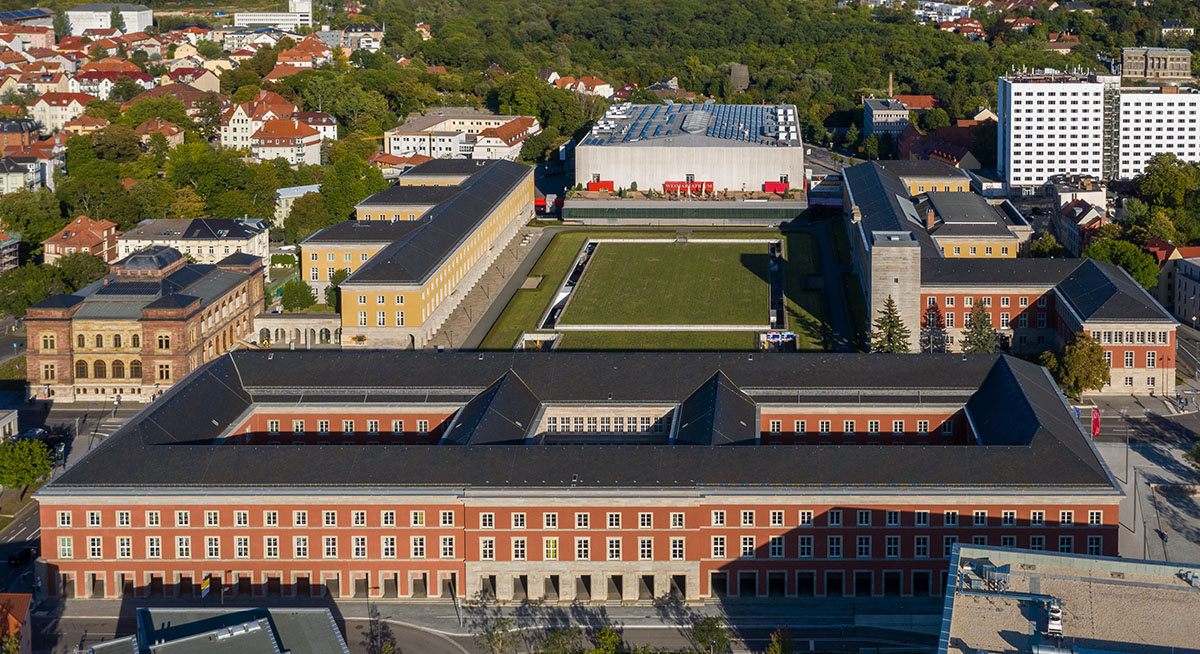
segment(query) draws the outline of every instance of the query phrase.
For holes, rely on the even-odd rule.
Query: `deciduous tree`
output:
[[[1112,239],[1097,243],[1093,243],[1084,251],[1083,256],[1089,258],[1119,266],[1128,272],[1134,280],[1146,288],[1151,288],[1156,285],[1159,271],[1153,256],[1129,241]]]
[[[708,616],[699,619],[692,623],[690,630],[689,637],[693,645],[699,650],[707,654],[715,654],[727,652],[730,648],[731,643],[724,623],[718,616]]]
[[[282,285],[280,296],[284,310],[289,311],[295,311],[304,309],[313,306],[316,302],[316,293],[307,283],[299,279],[294,279]]]
[[[1059,256],[1063,253],[1063,249],[1055,237],[1051,232],[1046,231],[1033,241],[1030,247],[1030,254],[1036,258],[1049,258]]]
[[[90,253],[84,252],[75,252],[61,257],[55,262],[61,272],[63,282],[73,291],[77,290],[101,278],[109,272],[108,264],[98,257]]]
[[[50,451],[46,444],[40,440],[27,438],[8,441],[0,445],[0,485],[9,488],[22,488],[22,497],[25,488],[50,473],[52,466]]]
[[[1051,351],[1043,352],[1039,362],[1048,369],[1065,392],[1076,399],[1080,398],[1083,392],[1091,390],[1101,390],[1110,377],[1109,366],[1105,359],[1103,347],[1086,332],[1079,332],[1060,352],[1056,353]]]

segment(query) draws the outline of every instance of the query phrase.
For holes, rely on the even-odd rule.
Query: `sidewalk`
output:
[[[382,620],[450,637],[472,637],[482,624],[501,618],[513,619],[518,628],[541,628],[570,625],[584,628],[619,627],[623,629],[654,629],[686,627],[703,616],[722,616],[729,626],[742,629],[809,628],[831,628],[873,625],[922,633],[928,631],[928,620],[919,616],[939,616],[943,605],[940,597],[914,598],[886,597],[882,598],[781,598],[724,603],[714,602],[691,606],[672,601],[636,606],[578,604],[562,605],[523,604],[508,606],[458,606],[446,600],[413,601],[313,598],[233,598],[225,600],[225,608],[272,607],[327,607],[343,620],[367,619],[374,616]],[[124,600],[71,600],[64,603],[60,612],[56,600],[44,601],[33,614],[38,619],[108,619],[131,614],[139,607],[152,606],[220,607],[219,597],[211,596],[205,600],[162,598]]]

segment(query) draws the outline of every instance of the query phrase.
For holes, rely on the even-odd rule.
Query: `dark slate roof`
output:
[[[262,258],[243,252],[236,252],[225,257],[217,262],[217,266],[249,266],[261,262]]]
[[[144,487],[328,488],[335,492],[371,488],[567,487],[573,484],[594,487],[824,486],[835,487],[1053,487],[1065,492],[1114,493],[1113,482],[1049,375],[1036,365],[1001,355],[765,354],[672,353],[448,353],[391,351],[283,352],[236,351],[209,362],[183,380],[39,492],[44,495],[71,494],[90,488],[136,493]],[[513,441],[512,417],[529,415],[535,403],[684,403],[689,424],[711,421],[711,445],[482,445],[473,437],[458,445],[452,429],[443,445],[411,446],[305,445],[223,445],[226,430],[258,401],[302,405],[314,402],[359,403],[396,402],[475,403],[458,420],[480,432],[500,429],[499,443]],[[759,404],[792,403],[810,395],[819,403],[823,393],[852,402],[965,396],[966,410],[978,417],[979,446],[730,446],[758,435],[758,426],[746,409],[746,397],[756,397]],[[703,441],[704,430],[684,429],[686,442]]]
[[[129,270],[160,270],[174,262],[182,259],[183,255],[173,248],[167,246],[157,245],[145,248],[130,255],[116,264],[117,267]]]
[[[421,283],[438,268],[514,188],[533,172],[530,167],[513,162],[501,160],[490,162],[479,172],[453,188],[460,192],[426,212],[419,226],[408,235],[381,250],[343,282],[343,286],[359,283]]]
[[[200,301],[200,298],[182,294],[175,293],[163,296],[145,306],[144,309],[182,309],[196,302]]]
[[[1158,321],[1174,323],[1174,318],[1120,267],[1090,259],[1069,259],[1003,258],[989,259],[946,258],[942,259],[922,259],[921,282],[923,286],[1000,286],[1054,288],[1083,321]]]
[[[27,168],[16,161],[13,157],[7,156],[0,158],[0,173],[19,173],[23,174],[28,172]]]
[[[418,186],[414,185],[395,185],[372,195],[359,203],[359,206],[373,207],[378,206],[407,205],[435,205],[457,195],[460,191],[459,186],[442,185]]]
[[[82,302],[85,298],[79,296],[66,294],[57,294],[44,299],[30,306],[30,308],[41,309],[64,309],[72,307]]]
[[[466,404],[454,420],[447,436],[447,441],[458,445],[515,445],[524,441],[541,405],[541,401],[515,371],[509,370],[498,380]]]
[[[886,173],[879,162],[870,162],[843,169],[843,182],[850,189],[853,201],[859,208],[862,218],[862,228],[870,239],[873,232],[910,232],[920,245],[923,258],[941,257],[940,250],[925,229],[923,221],[919,217],[906,187],[897,176]]]
[[[1086,320],[1109,321],[1144,320],[1155,319],[1175,323],[1174,318],[1120,267],[1090,259],[1085,260],[1058,285],[1059,294],[1066,299],[1078,315]]]
[[[498,162],[498,160],[456,159],[439,158],[415,166],[404,172],[401,177],[408,176],[458,174],[472,175]]]
[[[329,610],[321,608],[236,608],[198,607],[194,608],[148,607],[138,609],[138,634],[145,643],[160,643],[154,650],[156,654],[227,651],[232,652],[288,652],[292,654],[330,654],[349,651]],[[265,626],[261,634],[240,632],[221,638],[209,637],[219,630],[254,624]],[[221,650],[230,640],[235,641],[234,646]],[[266,649],[250,649],[261,643],[265,644]]]
[[[35,132],[39,130],[36,121],[26,118],[5,118],[0,120],[0,132],[9,133],[14,133]]]
[[[925,192],[925,198],[936,213],[939,220],[932,231],[935,237],[983,236],[1009,238],[1016,240],[1017,236],[1010,231],[1002,211],[978,194],[971,192]]]
[[[385,242],[389,243],[402,239],[416,229],[424,225],[428,220],[400,220],[396,221],[384,220],[347,220],[322,229],[307,238],[303,243],[316,242]]]
[[[683,445],[727,445],[736,444],[745,445],[754,443],[746,437],[752,434],[757,423],[757,404],[738,388],[723,372],[718,371],[680,404],[676,442]]]
[[[244,239],[253,237],[262,231],[240,220],[226,219],[193,219],[188,226],[183,235],[184,239],[201,239],[208,240],[222,238],[235,238]]]

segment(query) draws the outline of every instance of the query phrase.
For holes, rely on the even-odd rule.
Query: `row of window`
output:
[[[710,516],[710,527],[724,527],[734,525],[727,518],[727,510],[712,510]],[[825,526],[843,526],[843,509],[831,509],[823,513]],[[409,527],[429,527],[426,510],[411,510],[409,514]],[[857,509],[853,515],[856,526],[871,526],[875,510]],[[785,510],[767,510],[767,526],[787,526]],[[334,510],[320,511],[320,526],[337,528],[339,511]],[[756,526],[759,511],[742,509],[738,514],[740,526]],[[221,527],[220,511],[206,509],[203,513],[203,527]],[[175,510],[174,525],[180,527],[192,527],[192,510]],[[292,526],[303,527],[316,525],[309,522],[309,510],[294,510],[292,514]],[[942,511],[941,525],[949,527],[960,527],[959,510]],[[814,526],[817,515],[813,510],[800,510],[797,515],[797,526]],[[455,511],[443,510],[437,512],[437,526],[455,527]],[[89,527],[104,527],[101,510],[85,511],[85,524]],[[911,511],[914,526],[931,526],[930,510]],[[393,510],[380,511],[379,526],[397,527],[397,512]],[[250,527],[250,511],[236,509],[233,513],[233,526]],[[559,514],[555,512],[542,512],[542,526],[547,529],[559,529]],[[591,512],[574,512],[574,527],[581,529],[591,528]],[[989,510],[973,510],[970,522],[971,526],[988,526]],[[273,527],[280,525],[280,512],[276,510],[263,511],[262,526]],[[479,513],[479,529],[496,529],[495,512]],[[606,511],[604,524],[611,529],[621,528],[623,513]],[[885,526],[901,526],[903,511],[885,510],[884,521]],[[156,510],[145,512],[145,527],[162,527],[162,513]],[[132,511],[120,510],[115,513],[116,527],[132,527]],[[73,511],[63,510],[56,513],[57,527],[73,527]],[[350,525],[367,527],[367,511],[355,510],[350,513]],[[1000,514],[1001,526],[1016,526],[1017,510],[1001,510]],[[638,528],[654,528],[653,512],[637,512]],[[1058,526],[1075,525],[1075,510],[1059,510]],[[526,529],[527,513],[515,512],[510,515],[512,529]],[[1045,510],[1031,510],[1028,517],[1030,526],[1046,525]],[[669,528],[685,528],[685,513],[672,511],[669,515]],[[1087,514],[1087,525],[1094,526],[1103,525],[1103,511],[1090,509]]]
[[[943,306],[947,308],[951,308],[956,306],[956,300],[955,296],[945,296],[943,300]],[[998,301],[1000,307],[1007,307],[1011,306],[1011,296],[1000,296]],[[1029,296],[1017,296],[1017,307],[1025,307],[1029,306]],[[989,307],[993,306],[993,296],[980,296],[980,301],[985,307]],[[975,296],[964,296],[963,301],[963,307],[974,307]],[[936,308],[938,305],[936,296],[927,296],[926,301],[929,308]],[[1046,294],[1037,297],[1037,307],[1046,307],[1048,302]]]
[[[956,327],[957,320],[955,312],[948,312],[940,316],[946,329]],[[999,328],[1006,329],[1012,328],[1010,312],[1000,312],[999,317]],[[939,317],[936,310],[927,311],[926,320],[926,325],[936,325]],[[1048,322],[1046,312],[1038,312],[1036,323],[1037,328],[1046,328]],[[1021,328],[1029,328],[1028,312],[1018,314],[1017,326]],[[962,327],[970,327],[973,315],[969,312],[962,312]],[[993,322],[992,313],[986,311],[985,315],[988,322]]]
[[[341,424],[343,433],[355,433],[359,430],[356,428],[357,422],[353,419],[342,419]],[[430,432],[430,421],[425,419],[415,420],[416,433],[423,434]],[[366,421],[366,433],[372,434],[380,433],[380,420],[370,419]],[[391,420],[391,432],[397,434],[405,434],[405,420]],[[331,421],[326,419],[317,419],[317,433],[325,434],[330,432]],[[267,423],[267,432],[273,434],[281,432],[281,421],[277,419],[269,419]],[[291,423],[293,433],[304,433],[306,429],[306,421],[302,419],[293,419]]]
[[[56,334],[49,333],[41,335],[41,344],[42,350],[56,350]],[[170,350],[170,335],[162,334],[157,337],[158,350]],[[123,339],[121,334],[113,334],[108,339],[111,348],[124,348]],[[91,340],[95,348],[105,348],[105,335],[96,333]],[[128,336],[128,347],[135,348],[141,348],[140,335],[133,334]],[[89,340],[84,334],[76,334],[76,347],[81,348],[87,348]]]
[[[984,252],[985,256],[992,256],[994,252],[993,246],[984,246]],[[978,248],[975,246],[968,246],[968,253],[973,256],[978,254]],[[962,254],[962,246],[954,246],[952,249],[953,254],[957,256]],[[1001,255],[1008,255],[1011,249],[1007,246],[1001,246],[1000,251]]]
[[[128,374],[126,376],[125,364],[120,361],[111,362],[111,377],[115,379],[127,378],[142,379],[142,365],[140,361],[135,360],[129,363]],[[97,361],[90,367],[91,378],[100,379],[105,379],[109,377],[109,367],[104,361]],[[57,368],[55,363],[42,363],[42,382],[54,382],[57,377]],[[159,363],[157,367],[157,374],[156,379],[160,381],[171,381],[171,363]],[[89,365],[84,361],[77,361],[74,368],[76,379],[89,379]]]
[[[320,544],[320,558],[336,559],[342,556],[339,536],[308,537],[292,536],[292,559],[306,559],[311,557],[310,544]],[[768,538],[765,553],[759,553],[757,536],[747,535],[739,537],[737,558],[785,558],[786,539],[779,535]],[[876,558],[872,536],[860,535],[853,538],[853,558]],[[455,536],[442,536],[435,539],[437,557],[452,560],[458,556]],[[624,538],[607,536],[604,540],[606,561],[624,560]],[[847,556],[842,535],[827,536],[823,558],[836,559]],[[793,558],[816,558],[815,537],[808,535],[798,536]],[[529,538],[513,536],[509,543],[511,561],[526,561],[529,556]],[[554,561],[560,559],[560,537],[541,538],[541,560]],[[218,536],[205,536],[203,540],[203,559],[222,559],[222,539]],[[428,557],[428,539],[424,536],[410,536],[408,559],[424,559]],[[350,559],[364,559],[369,557],[368,536],[350,536]],[[174,541],[174,559],[189,559],[193,557],[192,536],[175,536]],[[927,558],[931,556],[930,535],[913,536],[911,558]],[[655,538],[637,537],[637,560],[655,560]],[[574,541],[574,561],[591,561],[591,537],[576,537]],[[397,536],[380,536],[379,558],[393,559],[398,557]],[[101,559],[105,558],[103,537],[91,536],[86,539],[86,559]],[[248,559],[251,555],[250,536],[233,536],[233,559]],[[58,559],[70,560],[75,556],[74,537],[61,535],[56,542]],[[668,541],[668,559],[683,560],[687,557],[685,537],[671,537]],[[486,561],[496,560],[497,538],[483,536],[480,540],[479,560]],[[713,559],[731,558],[726,536],[712,536],[710,554]],[[902,537],[898,535],[884,536],[884,558],[901,558]],[[163,559],[163,538],[158,536],[146,537],[145,559]],[[115,538],[117,559],[133,559],[133,537],[119,536]],[[280,558],[280,536],[264,536],[262,558]],[[1086,541],[1086,554],[1099,556],[1103,553],[1103,536],[1089,534]],[[1058,535],[1058,552],[1075,552],[1075,536]],[[948,558],[959,536],[942,536],[941,558]],[[1029,535],[1028,550],[1045,550],[1045,535]],[[1000,547],[1017,547],[1016,535],[1001,535]],[[988,536],[972,536],[973,545],[988,545]]]
[[[1169,331],[1091,331],[1090,334],[1093,339],[1102,344],[1169,344]]]
[[[794,420],[792,425],[794,433],[808,433],[808,420]],[[842,433],[857,433],[857,420],[842,420]],[[892,432],[897,434],[908,433],[905,420],[892,420]],[[819,434],[832,433],[832,420],[817,420]],[[930,432],[930,420],[916,420],[916,433],[926,434]],[[880,433],[881,422],[877,420],[867,420],[867,433]],[[769,433],[782,433],[782,420],[769,420]],[[947,419],[942,424],[941,429],[942,433],[952,434],[954,429],[953,419]]]
[[[119,360],[113,361],[107,365],[105,361],[96,360],[91,366],[84,360],[77,360],[75,364],[75,379],[86,379],[90,377],[97,379],[104,379],[110,376],[115,379],[126,378],[126,364]],[[142,364],[140,360],[133,360],[128,365],[128,378],[138,379],[142,378]],[[160,373],[165,371],[166,377],[160,376],[160,379],[169,379],[170,364],[159,364]]]
[[[552,433],[580,433],[591,432],[614,433],[630,432],[653,433],[662,433],[670,430],[671,424],[671,417],[631,416],[627,418],[623,416],[576,416],[570,417],[548,416],[546,420],[546,431]]]
[[[376,326],[383,327],[388,326],[387,311],[378,311],[376,314]],[[394,311],[394,326],[405,326],[405,311]],[[363,327],[368,326],[368,312],[364,311],[358,311],[358,326]]]

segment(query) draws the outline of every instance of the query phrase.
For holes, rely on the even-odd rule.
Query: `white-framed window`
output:
[[[1101,525],[1103,521],[1103,516],[1102,511],[1096,510],[1089,510],[1088,515],[1088,524],[1095,526]]]
[[[334,536],[325,536],[323,539],[323,557],[329,559],[338,557],[338,537]]]
[[[455,558],[455,536],[441,536],[440,541],[440,555],[442,559]]]
[[[307,518],[307,511],[293,511],[293,526],[307,526],[308,523]]]
[[[87,525],[90,527],[101,527],[101,513],[98,511],[88,511],[86,515],[87,517]]]
[[[943,522],[944,526],[958,526],[958,512],[949,510],[944,512],[944,520]]]
[[[421,527],[425,526],[425,511],[421,510],[410,511],[410,525],[414,527]]]
[[[396,526],[396,512],[393,510],[386,510],[381,512],[381,525],[386,527],[389,526],[393,527]]]
[[[395,536],[383,536],[381,539],[381,555],[383,558],[394,559],[397,555],[397,545]]]
[[[621,538],[607,538],[606,540],[607,560],[621,560]]]
[[[711,550],[712,554],[712,558],[725,558],[726,554],[726,538],[723,536],[712,536],[712,545]]]
[[[871,523],[871,510],[857,510],[857,526],[869,526]]]
[[[264,526],[278,526],[279,522],[278,511],[270,510],[272,511],[264,511],[264,518],[263,520]]]
[[[1093,535],[1087,537],[1087,554],[1093,556],[1101,556],[1103,553],[1102,540],[1102,536],[1097,535]]]
[[[722,510],[714,510],[711,514],[711,522],[712,526],[726,526],[726,512]]]
[[[454,511],[440,511],[440,526],[454,526]]]
[[[175,511],[175,527],[186,527],[190,526],[190,512],[185,510],[181,511]]]
[[[772,526],[784,526],[784,512],[781,510],[771,510],[769,513],[769,524]]]
[[[828,510],[827,517],[828,526],[842,526],[842,511],[837,509]]]
[[[265,558],[279,558],[279,536],[266,536],[264,539],[264,554]]]
[[[322,518],[323,526],[332,527],[337,527],[337,515],[336,511],[331,511],[327,510],[322,512]]]
[[[638,546],[639,560],[653,560],[653,539],[643,537],[638,539]]]
[[[88,558],[97,559],[103,558],[103,554],[102,541],[101,537],[88,537]]]
[[[914,543],[914,557],[919,558],[928,558],[929,554],[929,536],[925,536],[915,536]]]
[[[1059,524],[1066,526],[1074,524],[1074,511],[1068,510],[1060,511]]]
[[[495,560],[495,539],[490,537],[488,538],[482,538],[480,541],[480,556],[481,560]]]
[[[621,525],[621,513],[611,512],[607,514],[607,525],[609,529],[619,529]]]
[[[188,559],[191,555],[191,538],[187,536],[176,536],[176,558],[181,559]]]
[[[799,510],[799,520],[798,524],[801,526],[809,526],[813,525],[813,521],[814,513],[812,510]]]
[[[670,560],[685,560],[685,538],[674,537],[670,539],[669,544]]]
[[[885,554],[887,558],[898,558],[900,555],[900,536],[890,535],[886,537],[885,546]]]
[[[677,529],[684,528],[684,514],[682,513],[675,512],[670,514],[670,527],[673,529]]]
[[[987,524],[988,512],[985,510],[974,510],[973,513],[973,526],[986,526]]]
[[[147,557],[153,559],[158,559],[162,557],[162,546],[161,537],[154,536],[147,538]]]
[[[642,512],[638,514],[639,528],[652,528],[653,521],[652,514],[648,512]]]
[[[772,536],[769,540],[768,546],[769,558],[783,558],[784,554],[784,540],[782,536]]]
[[[511,516],[511,524],[513,529],[524,529],[526,526],[526,514],[522,512],[514,512]]]
[[[800,536],[798,541],[799,543],[798,556],[802,558],[811,558],[813,555],[813,537],[805,535],[806,536]]]
[[[1030,524],[1036,526],[1040,526],[1044,524],[1044,511],[1036,510],[1030,512]]]
[[[1070,535],[1059,536],[1058,551],[1063,552],[1070,553],[1074,551],[1074,537]]]
[[[753,526],[755,522],[755,512],[752,510],[742,510],[740,513],[741,519],[740,526]]]
[[[741,536],[741,557],[746,558],[753,558],[755,554],[756,544],[754,536]]]
[[[1029,550],[1040,551],[1045,550],[1045,545],[1044,536],[1039,535],[1030,536]]]
[[[490,529],[494,528],[494,513],[487,512],[489,513],[480,513],[480,528],[485,529]]]
[[[221,558],[220,547],[220,538],[215,536],[207,536],[205,539],[205,554],[207,559],[217,559]]]
[[[901,512],[897,510],[886,510],[886,524],[889,526],[896,526],[900,525],[901,516]]]
[[[412,536],[410,539],[410,558],[419,559],[425,558],[426,550],[424,536]]]
[[[914,512],[914,524],[917,526],[929,526],[930,521],[929,517],[931,513],[927,510],[918,510]]]
[[[584,537],[575,538],[575,559],[578,561],[585,561],[590,560],[590,538]]]

